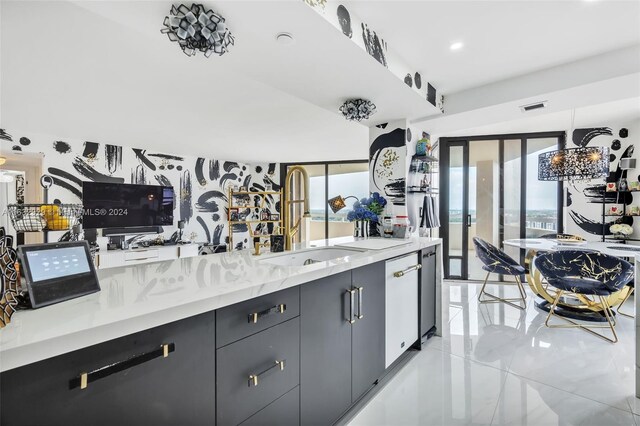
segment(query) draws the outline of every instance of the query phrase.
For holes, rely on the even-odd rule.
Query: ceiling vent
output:
[[[523,113],[530,112],[530,111],[542,109],[547,107],[547,102],[549,101],[543,101],[534,103],[531,104],[523,105],[519,107]]]

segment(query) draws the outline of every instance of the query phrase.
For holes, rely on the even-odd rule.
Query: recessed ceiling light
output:
[[[294,39],[292,34],[284,32],[283,32],[276,34],[276,38],[277,42],[283,45],[289,45],[293,44],[295,40]]]
[[[454,51],[457,50],[461,49],[464,45],[462,42],[455,42],[450,45],[450,50]]]

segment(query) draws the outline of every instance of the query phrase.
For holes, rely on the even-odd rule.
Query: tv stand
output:
[[[133,249],[120,250],[109,250],[96,253],[95,259],[96,269],[103,269],[157,262],[173,260],[180,258],[193,257],[198,255],[199,249],[199,244],[195,243],[177,245],[157,246],[141,247]]]

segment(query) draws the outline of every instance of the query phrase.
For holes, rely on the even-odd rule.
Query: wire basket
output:
[[[17,232],[56,231],[61,231],[70,229],[79,222],[83,212],[83,206],[76,204],[11,204],[7,206],[8,214],[13,226]]]

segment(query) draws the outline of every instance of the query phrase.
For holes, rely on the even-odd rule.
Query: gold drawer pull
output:
[[[410,267],[402,271],[398,271],[393,273],[393,276],[398,278],[403,276],[412,271],[416,270],[416,271],[421,269],[422,268],[422,264],[417,264],[415,265]]]
[[[279,369],[280,371],[284,371],[285,365],[285,360],[280,361],[276,360],[274,364],[270,367],[257,374],[253,374],[249,375],[248,386],[250,387],[254,387],[258,386],[259,381],[259,377],[275,369]]]
[[[259,318],[270,314],[277,313],[284,313],[286,310],[286,304],[280,304],[272,307],[259,312],[250,313],[248,316],[248,322],[251,323],[256,324]]]
[[[84,389],[87,388],[88,382],[88,374],[86,373],[82,373],[80,377],[80,389]]]
[[[151,351],[133,356],[127,359],[110,364],[87,372],[83,372],[79,375],[69,381],[69,389],[79,388],[83,390],[88,388],[88,384],[115,374],[158,358],[167,358],[169,354],[175,351],[175,343],[169,343],[160,345]]]

